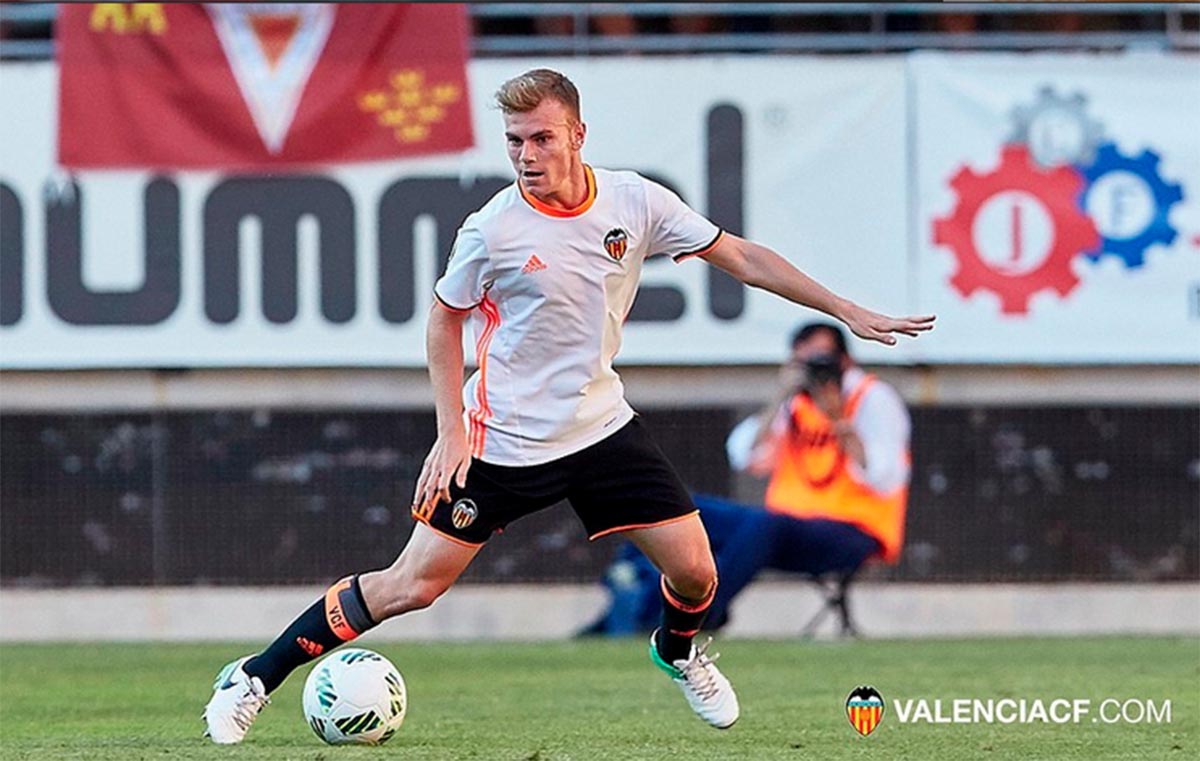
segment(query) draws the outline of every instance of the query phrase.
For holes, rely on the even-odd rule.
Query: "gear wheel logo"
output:
[[[1178,234],[1168,220],[1171,207],[1183,199],[1181,185],[1166,182],[1158,172],[1160,156],[1151,150],[1144,150],[1136,157],[1122,155],[1114,143],[1106,143],[1099,147],[1094,163],[1078,168],[1088,182],[1081,198],[1081,206],[1095,222],[1101,236],[1100,244],[1085,250],[1088,259],[1099,260],[1105,253],[1120,257],[1129,269],[1144,266],[1146,250],[1153,244],[1171,245]]]
[[[1034,160],[1041,166],[1048,168],[1064,165],[1090,164],[1093,160],[1098,147],[1104,138],[1104,129],[1101,123],[1090,118],[1086,112],[1086,97],[1078,92],[1066,97],[1058,95],[1051,86],[1045,85],[1039,91],[1033,104],[1015,107],[1012,111],[1014,129],[1007,142],[1029,146]]]
[[[959,265],[949,282],[966,298],[982,288],[998,295],[1003,314],[1027,314],[1032,295],[1050,289],[1065,298],[1079,283],[1070,263],[1080,252],[1096,249],[1102,242],[1093,221],[1083,214],[1078,204],[1086,181],[1073,167],[1061,166],[1050,169],[1037,166],[1027,145],[1009,145],[1002,147],[1000,164],[994,171],[981,175],[963,166],[949,182],[959,198],[951,215],[934,221],[934,242],[951,248]],[[1008,220],[1010,251],[1009,256],[983,255],[976,243],[976,229],[982,225],[993,225],[998,220]],[[1026,241],[1027,232],[1040,233],[1039,240]]]

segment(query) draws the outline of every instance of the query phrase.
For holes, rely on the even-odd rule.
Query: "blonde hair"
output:
[[[545,98],[552,98],[563,104],[569,111],[576,122],[581,121],[579,92],[576,87],[564,74],[548,69],[535,69],[526,72],[503,83],[495,94],[496,101],[499,107],[505,114],[530,112],[535,109]]]

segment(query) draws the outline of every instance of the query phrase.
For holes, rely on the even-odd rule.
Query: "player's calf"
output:
[[[692,648],[692,640],[702,627],[714,599],[717,585],[715,575],[710,575],[701,595],[696,598],[687,598],[674,589],[665,576],[661,577],[660,590],[663,614],[657,642],[659,655],[668,663],[681,659],[687,659]]]
[[[358,636],[376,625],[369,613],[362,595],[358,576],[351,576],[341,580],[329,588],[323,596],[294,620],[288,628],[261,653],[249,659],[245,665],[245,672],[261,679],[268,694],[273,692],[294,669]]]
[[[220,673],[214,686],[214,694],[205,709],[203,716],[207,726],[206,735],[219,744],[241,743],[257,715],[268,701],[267,695],[275,690],[295,668],[352,639],[376,624],[368,612],[356,575],[342,579],[327,590],[324,596],[294,620],[290,626],[260,654],[242,658],[227,665]]]

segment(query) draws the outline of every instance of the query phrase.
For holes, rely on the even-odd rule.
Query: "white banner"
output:
[[[502,121],[490,98],[500,82],[528,68],[547,64],[565,71],[579,86],[589,133],[584,157],[596,166],[634,169],[671,184],[692,205],[722,225],[770,244],[836,290],[884,310],[907,311],[905,221],[904,63],[900,58],[478,61],[469,68],[479,146],[463,156],[339,167],[318,176],[241,178],[190,172],[155,178],[146,172],[81,174],[76,193],[54,169],[55,71],[52,65],[4,65],[5,99],[22,107],[4,109],[0,122],[0,180],[4,185],[5,262],[0,336],[4,368],[117,366],[412,366],[424,364],[424,321],[433,285],[458,223],[512,177],[504,146]],[[788,334],[810,314],[769,294],[710,278],[716,271],[698,260],[675,265],[665,258],[649,265],[619,360],[627,364],[776,362],[784,356]],[[862,346],[864,358],[906,361],[905,351]],[[13,250],[22,239],[24,257]]]
[[[914,94],[917,207],[915,266],[920,308],[940,315],[935,340],[921,344],[929,359],[941,362],[1200,362],[1200,81],[1200,64],[1195,57],[1062,55],[917,55],[910,58]]]
[[[870,362],[1200,362],[1200,222],[1195,198],[1200,191],[1200,76],[1195,58],[1152,56],[921,55],[911,57],[490,60],[470,64],[477,147],[465,155],[339,167],[313,174],[242,177],[192,172],[158,176],[137,172],[85,173],[72,181],[54,167],[56,70],[52,64],[4,64],[0,71],[9,108],[0,112],[0,368],[268,366],[419,366],[424,364],[424,322],[433,284],[459,221],[512,179],[492,94],[503,80],[533,66],[559,67],[579,85],[589,133],[584,157],[595,166],[633,169],[665,182],[720,225],[772,246],[831,288],[875,309],[895,313],[937,312],[936,331],[892,349],[855,341],[858,358]],[[765,292],[744,288],[697,260],[676,265],[665,259],[649,263],[618,361],[627,364],[768,364],[782,359],[790,330],[815,315]]]

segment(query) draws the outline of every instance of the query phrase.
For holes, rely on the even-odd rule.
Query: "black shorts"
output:
[[[592,540],[618,531],[667,524],[698,512],[688,492],[661,450],[652,440],[637,416],[610,436],[578,452],[547,463],[529,466],[502,466],[474,459],[468,472],[466,487],[461,489],[451,482],[449,503],[442,501],[424,515],[414,509],[414,517],[457,543],[478,546],[516,520],[567,499]]]

